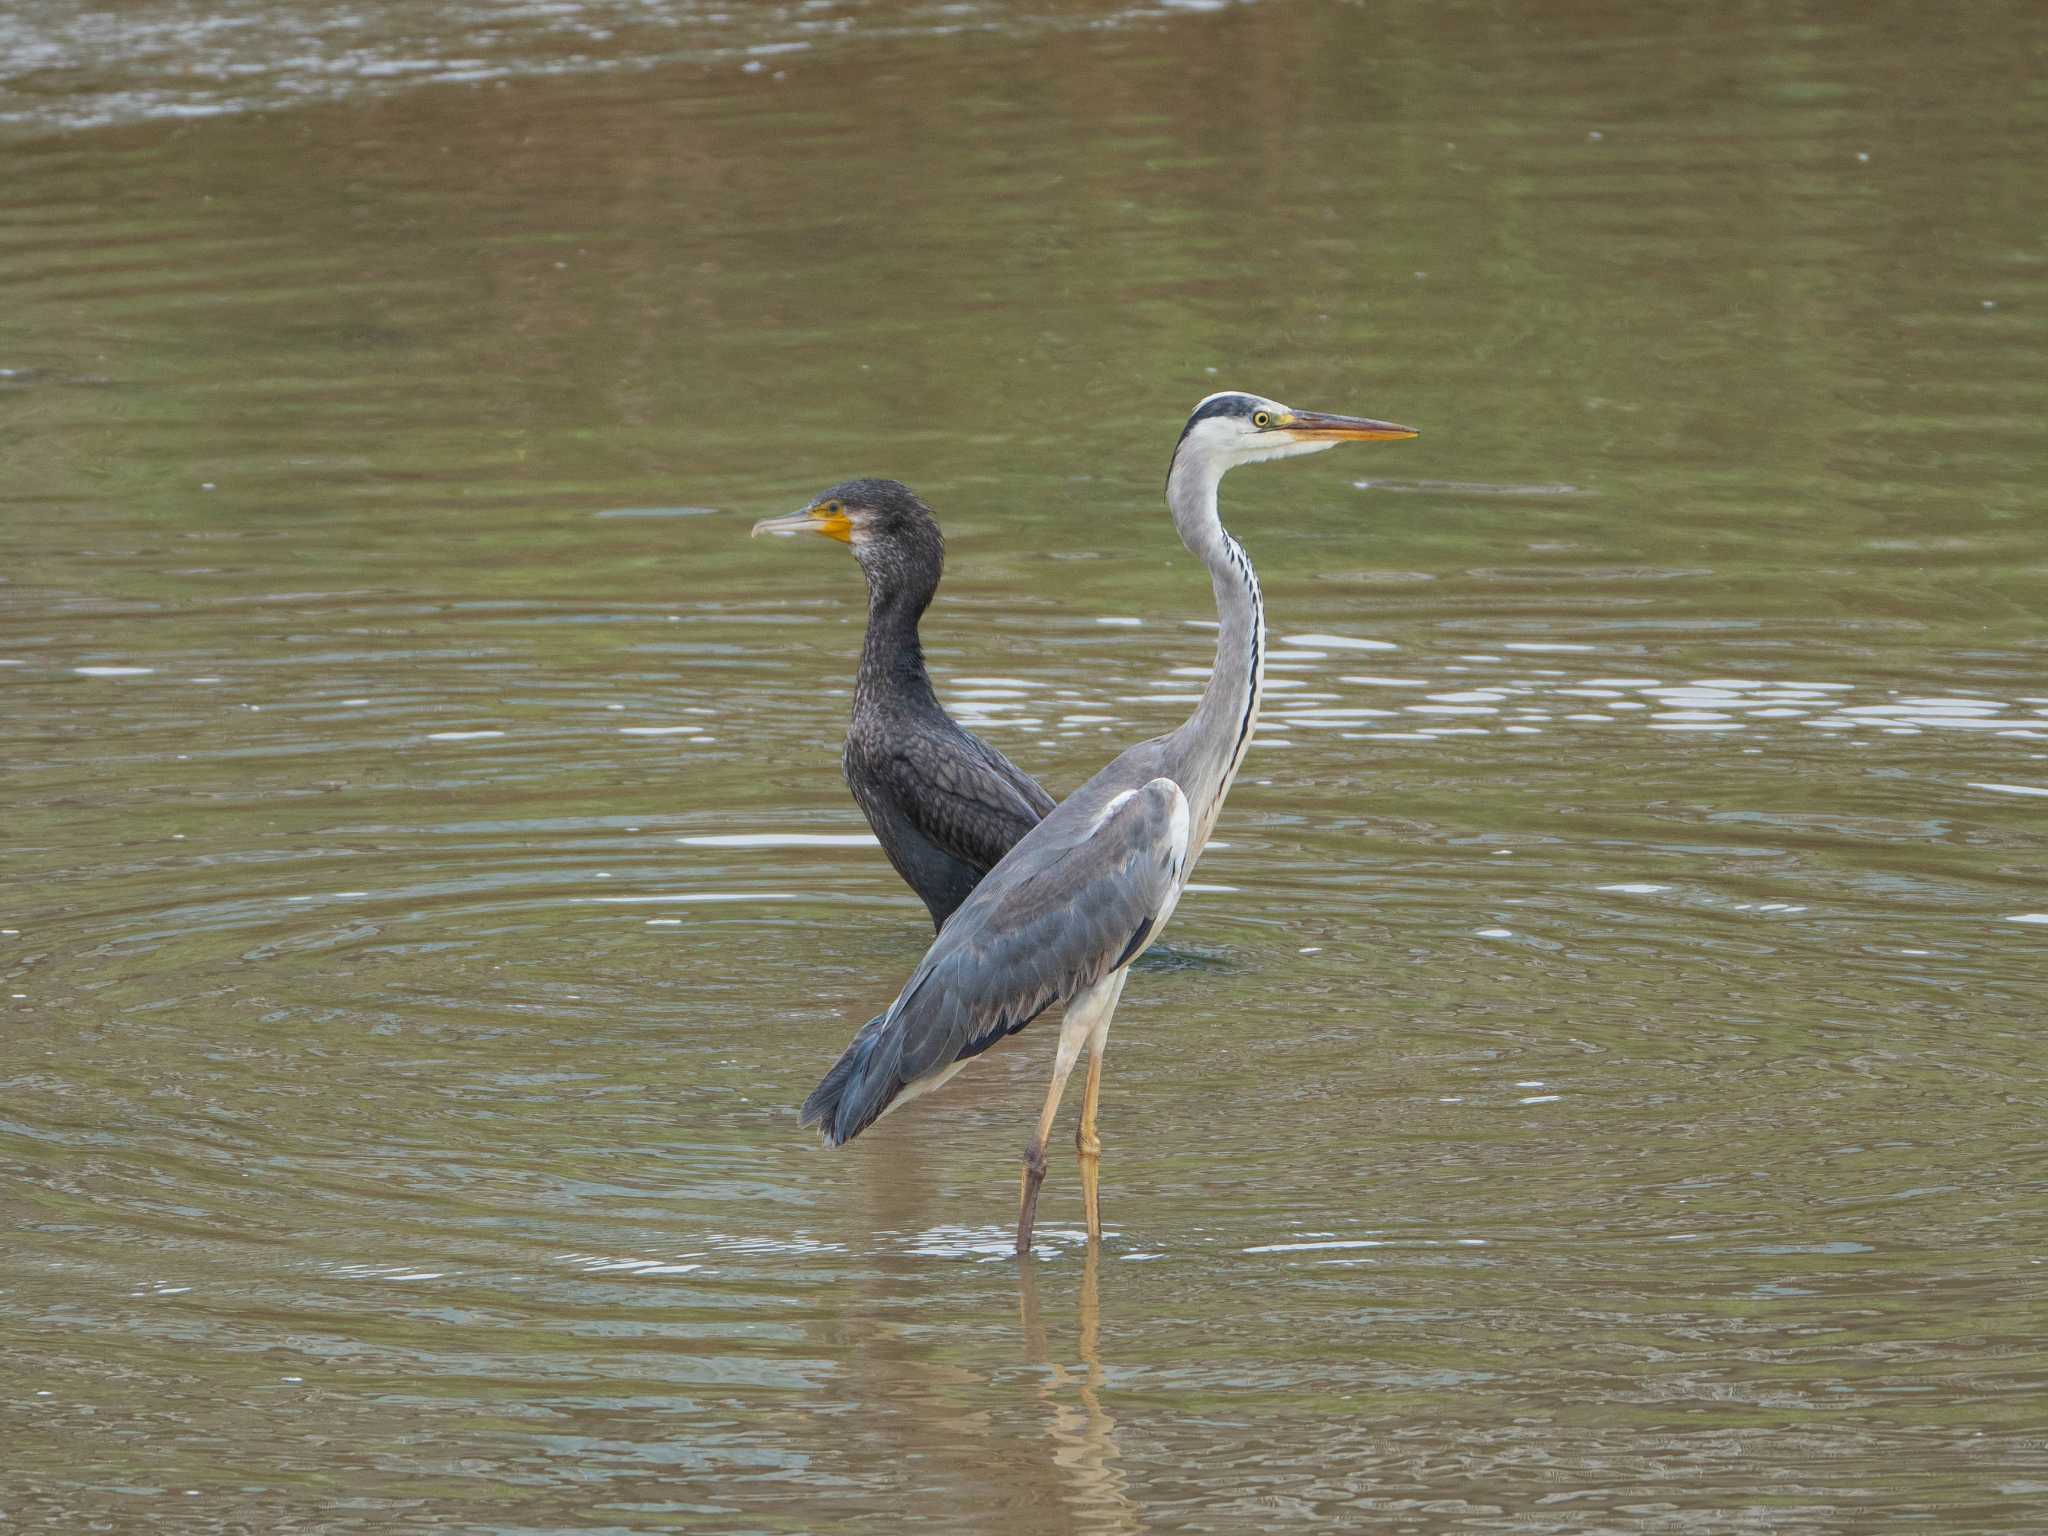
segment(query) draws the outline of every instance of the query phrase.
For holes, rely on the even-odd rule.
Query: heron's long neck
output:
[[[1217,507],[1217,488],[1223,469],[1207,459],[1177,457],[1168,480],[1168,503],[1184,544],[1208,565],[1220,624],[1214,667],[1196,711],[1170,738],[1174,775],[1188,797],[1193,818],[1191,845],[1196,852],[1205,844],[1229,788],[1248,749],[1261,703],[1265,645],[1263,603],[1255,571],[1241,546],[1223,529]]]

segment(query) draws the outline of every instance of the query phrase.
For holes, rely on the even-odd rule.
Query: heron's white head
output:
[[[1418,436],[1416,429],[1380,420],[1296,410],[1268,398],[1242,392],[1228,391],[1210,395],[1198,404],[1188,421],[1175,452],[1175,462],[1201,466],[1215,476],[1238,465],[1319,452],[1345,441],[1394,441]]]

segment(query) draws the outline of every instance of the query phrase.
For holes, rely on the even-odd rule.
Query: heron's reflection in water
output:
[[[1027,1360],[1046,1368],[1038,1391],[1049,1412],[1049,1431],[1059,1488],[1079,1530],[1094,1532],[1138,1532],[1145,1528],[1138,1508],[1127,1494],[1127,1479],[1117,1464],[1121,1454],[1115,1437],[1116,1421],[1101,1403],[1105,1374],[1100,1352],[1099,1244],[1090,1242],[1086,1250],[1078,1304],[1078,1371],[1053,1357],[1040,1311],[1035,1262],[1027,1258],[1019,1266],[1020,1310]]]

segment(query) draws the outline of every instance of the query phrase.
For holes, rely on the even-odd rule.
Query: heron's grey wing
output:
[[[1065,1000],[1136,958],[1169,916],[1179,892],[1190,841],[1186,796],[1171,779],[1159,778],[1117,796],[1089,823],[1047,821],[1023,839],[950,919],[890,1009],[864,1026],[803,1107],[802,1123],[817,1123],[828,1145],[839,1145],[865,1129],[905,1090],[943,1073],[1022,1028],[1053,1002]]]

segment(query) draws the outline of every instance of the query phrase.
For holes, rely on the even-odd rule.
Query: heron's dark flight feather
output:
[[[1142,947],[1155,926],[1155,919],[1148,915],[1134,932],[1116,961],[1117,967],[1126,964]]]

